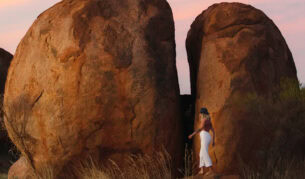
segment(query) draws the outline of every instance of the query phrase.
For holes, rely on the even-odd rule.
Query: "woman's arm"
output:
[[[204,121],[200,121],[199,127],[200,128],[196,130],[190,135],[187,137],[190,139],[195,135],[201,131],[203,130],[204,125],[206,121],[206,119],[202,120]]]
[[[213,126],[213,124],[211,128],[213,135],[213,137],[212,146],[216,145],[215,144],[215,132]]]
[[[191,138],[202,130],[204,129],[200,128],[196,130],[192,133],[192,134],[187,137],[190,139],[191,139]]]

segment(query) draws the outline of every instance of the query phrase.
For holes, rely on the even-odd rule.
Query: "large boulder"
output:
[[[175,48],[174,23],[171,9],[168,3],[164,0],[64,0],[41,14],[28,31],[20,43],[9,70],[5,91],[4,103],[7,116],[5,123],[10,137],[28,162],[19,162],[18,166],[26,163],[37,173],[41,172],[45,167],[54,170],[55,175],[61,176],[71,170],[80,161],[86,160],[89,156],[99,162],[105,162],[109,159],[117,162],[120,166],[124,168],[123,157],[133,154],[151,154],[166,149],[176,164],[180,163],[183,151],[179,105],[179,89],[175,61]],[[11,171],[17,176],[17,172]]]
[[[216,146],[210,149],[210,154],[216,171],[227,173],[238,172],[241,163],[248,162],[253,159],[258,162],[258,156],[262,146],[266,145],[273,139],[269,135],[268,130],[254,124],[264,123],[265,122],[255,116],[249,116],[249,110],[248,106],[242,104],[250,98],[261,98],[271,100],[276,100],[282,89],[280,85],[283,80],[288,79],[292,81],[292,85],[298,89],[298,84],[295,65],[290,51],[281,33],[274,23],[261,11],[251,6],[238,3],[221,3],[213,5],[199,15],[193,23],[187,37],[186,45],[191,74],[192,94],[196,99],[196,105],[195,128],[197,128],[199,113],[199,109],[204,106],[207,107],[211,114],[212,122],[216,131]],[[196,156],[198,156],[200,145],[199,136],[195,136],[194,149]],[[271,126],[275,124],[271,122]]]

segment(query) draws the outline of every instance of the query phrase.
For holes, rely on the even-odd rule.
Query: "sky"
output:
[[[292,52],[297,69],[299,81],[304,84],[305,82],[305,4],[305,0],[236,0],[233,2],[239,2],[251,5],[263,11],[268,17],[272,19],[279,28],[283,35],[289,47]],[[61,0],[0,0],[0,47],[14,54],[18,44],[38,15]],[[214,3],[225,2],[232,2],[234,1],[218,0],[168,0],[168,1],[172,8],[175,22],[176,36],[177,65],[180,89],[181,94],[190,94],[190,88],[189,69],[188,65],[185,44],[186,36],[191,24],[198,15]]]

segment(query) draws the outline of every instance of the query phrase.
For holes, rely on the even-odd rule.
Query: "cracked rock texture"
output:
[[[195,128],[196,128],[199,115],[199,109],[203,106],[207,107],[211,114],[212,122],[216,131],[216,144],[213,149],[211,145],[209,151],[216,171],[223,173],[237,172],[241,158],[245,163],[252,159],[258,160],[255,154],[263,144],[261,139],[270,139],[266,132],[261,129],[251,125],[251,116],[247,116],[246,107],[235,105],[249,94],[261,96],[267,99],[273,99],[278,95],[280,90],[279,85],[282,79],[286,78],[297,82],[294,84],[298,86],[295,65],[290,51],[284,39],[279,30],[272,21],[263,12],[248,5],[237,3],[223,3],[213,5],[199,15],[193,23],[187,37],[186,45],[188,54],[188,59],[190,64],[192,93],[196,98]],[[196,136],[194,141],[195,153],[198,157],[200,148],[199,136]],[[256,119],[258,123],[260,119]]]
[[[172,157],[176,164],[182,162],[182,135],[179,108],[179,89],[175,61],[174,23],[171,9],[168,3],[164,0],[64,0],[41,14],[28,31],[20,43],[9,71],[5,92],[5,108],[8,112],[8,117],[5,121],[10,137],[28,162],[18,162],[18,165],[30,165],[24,168],[33,168],[39,173],[47,165],[53,170],[57,176],[63,176],[79,161],[84,161],[89,156],[101,163],[111,158],[124,168],[124,156],[131,154],[151,154],[155,151],[160,151],[163,146]],[[10,171],[14,176],[18,176],[18,172]]]

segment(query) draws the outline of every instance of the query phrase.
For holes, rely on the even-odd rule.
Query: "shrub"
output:
[[[241,158],[241,169],[243,172],[243,178],[305,178],[305,162],[304,158],[305,154],[305,89],[300,85],[295,85],[295,81],[287,79],[281,81],[279,94],[273,96],[273,98],[269,98],[251,93],[241,102],[238,104],[243,106],[249,117],[248,121],[259,131],[264,133],[257,135],[261,135],[262,146],[258,151],[253,151],[253,155],[261,161],[264,161],[258,164],[256,160],[251,163],[244,163]],[[269,136],[265,138],[264,136]]]

